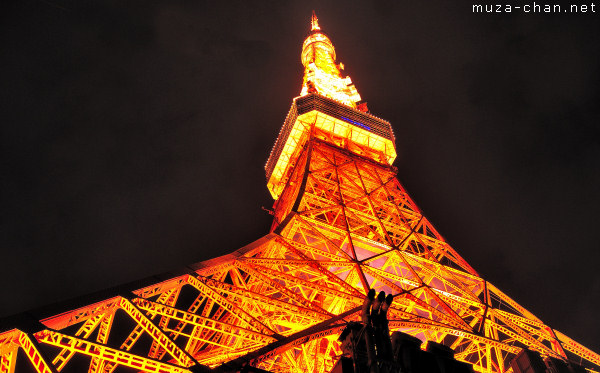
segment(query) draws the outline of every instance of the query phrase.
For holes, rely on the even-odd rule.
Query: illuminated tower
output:
[[[569,360],[599,370],[600,356],[551,328],[484,279],[443,239],[406,193],[396,177],[394,134],[389,123],[370,114],[349,77],[343,77],[332,42],[322,31],[314,14],[309,35],[303,43],[301,59],[305,72],[300,96],[295,98],[265,167],[268,187],[275,201],[271,233],[228,255],[192,265],[182,272],[153,278],[137,284],[85,298],[57,309],[30,313],[4,321],[0,335],[0,372],[201,372],[213,368],[224,373],[254,367],[273,372],[330,372],[342,352],[336,338],[349,321],[358,321],[362,302],[370,288],[395,296],[388,314],[390,331],[400,330],[423,340],[445,344],[456,352],[455,358],[471,363],[477,372],[510,372],[510,361],[524,348],[561,362]]]

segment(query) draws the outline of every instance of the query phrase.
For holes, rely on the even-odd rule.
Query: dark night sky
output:
[[[312,9],[317,11],[323,28],[333,40],[337,53],[373,113],[392,122],[397,139],[399,178],[418,205],[449,242],[480,274],[548,323],[592,349],[600,352],[600,324],[596,318],[600,307],[600,246],[597,240],[600,180],[600,12],[583,14],[472,14],[470,2],[428,1],[261,2],[133,1],[22,0],[5,3],[0,10],[1,225],[0,244],[2,255],[0,317],[88,293],[228,253],[268,233],[271,217],[260,208],[273,204],[266,189],[263,166],[293,98],[299,93],[302,74],[300,52]]]

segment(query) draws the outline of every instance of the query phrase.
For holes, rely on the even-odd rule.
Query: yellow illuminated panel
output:
[[[397,154],[392,140],[384,138],[369,131],[355,125],[314,110],[308,113],[298,116],[294,124],[273,171],[267,185],[274,199],[278,198],[283,190],[290,170],[294,164],[302,147],[308,138],[311,128],[314,128],[334,135],[331,141],[337,137],[339,140],[334,145],[346,147],[352,144],[361,147],[367,148],[381,155],[376,161],[381,163],[384,162],[391,165],[395,159]]]

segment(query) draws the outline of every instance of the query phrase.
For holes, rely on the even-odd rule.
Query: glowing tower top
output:
[[[340,148],[345,149],[380,164],[391,165],[396,157],[393,132],[390,123],[369,113],[357,90],[349,77],[343,77],[340,71],[343,67],[342,63],[336,64],[335,48],[329,38],[322,32],[316,16],[313,11],[311,22],[311,30],[302,47],[301,61],[305,69],[302,88],[300,96],[295,98],[265,167],[268,187],[275,201],[280,197],[299,158],[305,145],[312,138],[316,138]]]
[[[361,100],[359,93],[348,76],[343,77],[340,71],[344,68],[342,63],[336,64],[336,58],[335,49],[331,41],[322,31],[319,25],[317,17],[313,10],[311,22],[311,30],[309,36],[304,40],[301,57],[301,61],[305,69],[301,93],[301,97],[310,93],[317,93],[353,108],[358,108],[357,105]]]

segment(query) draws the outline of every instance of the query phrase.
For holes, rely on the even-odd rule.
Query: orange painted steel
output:
[[[393,132],[389,123],[366,112],[350,79],[342,76],[333,45],[313,16],[310,34],[304,43],[301,56],[305,71],[301,95],[295,99],[266,166],[268,186],[275,200],[272,232],[232,254],[190,266],[188,272],[42,319],[34,330],[11,329],[0,333],[0,372],[14,372],[18,365],[17,352],[21,350],[37,373],[78,371],[73,360],[85,361],[88,372],[106,373],[124,371],[153,372],[199,372],[219,366],[221,372],[236,371],[248,364],[272,372],[329,372],[342,354],[336,337],[349,321],[359,321],[361,304],[370,288],[395,296],[388,314],[390,331],[402,331],[425,341],[441,342],[455,350],[458,359],[472,364],[477,372],[511,372],[510,360],[526,347],[545,356],[582,363],[592,372],[600,366],[600,356],[544,323],[483,278],[445,241],[401,186],[392,163],[396,155]]]

